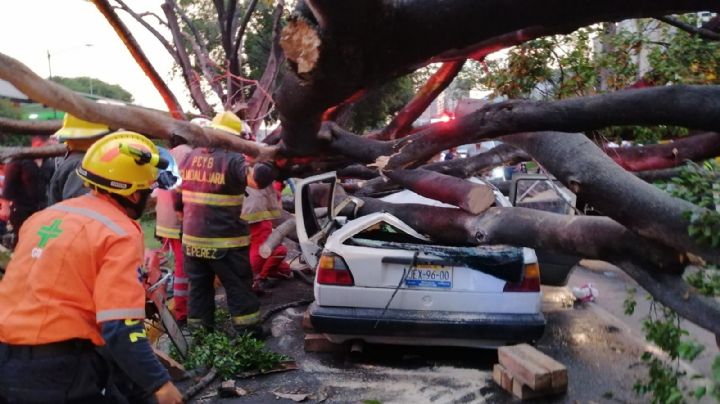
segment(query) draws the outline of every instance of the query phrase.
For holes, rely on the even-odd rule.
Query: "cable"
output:
[[[407,274],[416,266],[416,262],[419,251],[414,251],[412,260],[410,265],[407,269],[403,267],[403,274],[401,278],[389,300],[385,306],[381,314],[377,320],[373,328],[377,328],[380,322],[383,318],[387,310],[397,293],[403,283],[405,279]]]

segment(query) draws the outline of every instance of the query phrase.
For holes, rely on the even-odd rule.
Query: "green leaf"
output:
[[[707,390],[708,389],[704,386],[699,386],[701,387],[697,387],[693,393],[693,397],[697,400],[700,400],[706,394]]]

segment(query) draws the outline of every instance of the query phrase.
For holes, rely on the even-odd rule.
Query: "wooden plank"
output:
[[[309,312],[310,311],[306,310],[303,315],[302,322],[302,329],[307,333],[313,333],[314,329],[311,322]]]
[[[550,373],[551,383],[551,388],[553,392],[559,392],[566,391],[568,383],[568,377],[567,368],[559,362],[557,361],[533,347],[527,344],[521,344],[516,346],[517,350],[523,353],[525,357],[546,370]]]
[[[536,391],[551,389],[551,376],[549,371],[529,359],[526,353],[521,350],[517,349],[517,346],[506,346],[498,348],[498,355],[500,364],[507,369],[514,379]]]
[[[339,352],[344,350],[345,346],[341,344],[336,344],[326,339],[322,334],[317,334],[309,333],[305,335],[304,342],[304,350],[307,352]]]
[[[516,397],[521,400],[525,400],[534,399],[541,397],[548,394],[547,392],[540,392],[532,390],[530,387],[524,384],[518,380],[514,378],[512,385],[512,394]]]

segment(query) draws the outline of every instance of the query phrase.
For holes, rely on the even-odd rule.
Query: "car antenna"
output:
[[[384,317],[388,308],[396,295],[399,289],[404,282],[407,275],[416,265],[416,261],[419,254],[419,250],[414,250],[413,257],[410,265],[407,269],[403,267],[403,274],[401,278],[389,300],[385,306],[381,314],[376,321],[373,328],[377,328],[380,322]]]

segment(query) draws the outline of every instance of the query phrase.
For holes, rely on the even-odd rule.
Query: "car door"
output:
[[[555,179],[541,174],[517,174],[513,176],[510,191],[510,202],[515,206],[541,210],[555,213],[572,215],[576,214],[575,204],[576,196]],[[573,267],[580,261],[581,257],[569,254],[561,254],[539,249],[536,252],[540,269],[541,284],[552,286],[562,286],[566,285],[570,273]]]
[[[295,215],[298,240],[305,260],[311,267],[315,267],[327,236],[332,230],[335,223],[335,217],[332,206],[335,195],[335,187],[337,180],[335,172],[330,172],[306,178],[297,184],[295,196]]]

